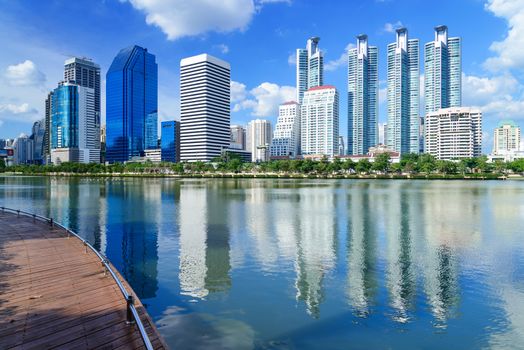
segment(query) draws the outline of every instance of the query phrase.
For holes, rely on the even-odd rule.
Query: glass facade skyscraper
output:
[[[408,39],[408,32],[406,28],[401,28],[396,31],[396,42],[388,45],[387,56],[387,109],[388,113],[387,130],[387,144],[388,148],[400,153],[419,153],[419,39]]]
[[[165,121],[161,123],[161,160],[167,162],[180,162],[180,122],[172,120],[174,121]]]
[[[349,155],[357,155],[366,154],[371,146],[375,146],[378,142],[378,48],[374,46],[368,46],[368,35],[359,35],[357,38],[357,47],[348,51],[348,140],[347,147]]]
[[[147,147],[146,142],[152,134],[147,135],[146,128],[148,116],[157,115],[158,101],[157,65],[154,55],[150,53],[144,48],[135,45],[121,50],[114,59],[106,75],[106,162],[125,162],[136,156],[143,156]]]
[[[457,107],[461,107],[461,75],[462,71],[461,66],[461,39],[457,37],[452,38],[448,38],[448,28],[445,26],[437,26],[435,29],[435,40],[425,44],[425,55],[424,59],[425,71],[424,83],[425,105],[425,114],[437,111],[442,108]]]
[[[158,113],[151,113],[146,116],[145,142],[145,149],[158,149]]]
[[[305,49],[297,49],[296,54],[296,69],[297,101],[301,103],[305,92],[310,88],[323,85],[323,52],[318,47],[318,45],[320,38],[316,37],[312,37],[307,41],[307,45]]]

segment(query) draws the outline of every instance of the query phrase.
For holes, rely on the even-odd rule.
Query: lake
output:
[[[106,255],[131,285],[147,308],[168,344],[176,349],[524,349],[524,181],[332,180],[123,178],[119,179],[0,176],[0,205],[51,217],[80,234]]]

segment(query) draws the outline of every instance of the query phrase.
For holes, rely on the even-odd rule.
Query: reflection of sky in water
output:
[[[45,178],[37,177],[0,177],[0,205],[28,210],[54,218],[77,231],[108,256],[141,297],[165,338],[176,349],[227,349],[390,348],[519,348],[524,339],[524,182],[368,181],[218,180]]]

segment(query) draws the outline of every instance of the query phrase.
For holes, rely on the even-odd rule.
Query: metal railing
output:
[[[88,248],[97,255],[100,260],[102,265],[105,269],[105,274],[109,273],[117,284],[127,303],[127,318],[126,323],[130,325],[136,324],[138,328],[146,349],[150,350],[154,349],[136,308],[134,304],[135,300],[133,296],[125,288],[110,265],[106,257],[96,250],[90,243],[68,228],[54,221],[53,218],[48,218],[35,214],[4,207],[0,207],[1,211],[17,214],[17,216],[23,215],[49,224],[51,228],[56,227],[64,229],[67,233],[69,238],[72,235],[81,241],[85,247],[85,252],[88,253]]]

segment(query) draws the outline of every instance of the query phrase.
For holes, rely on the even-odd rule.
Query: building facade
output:
[[[266,120],[257,119],[249,122],[247,128],[247,136],[246,141],[247,147],[247,151],[251,153],[252,157],[252,162],[267,161],[269,160],[270,151],[270,147],[272,142],[272,126],[270,121]]]
[[[127,161],[134,157],[142,157],[146,148],[146,125],[149,118],[156,117],[158,108],[157,66],[154,55],[150,53],[144,48],[135,45],[121,50],[114,59],[106,75],[106,160],[110,163]]]
[[[297,98],[298,104],[302,103],[303,95],[309,88],[323,85],[323,71],[324,67],[323,56],[323,52],[319,49],[318,45],[320,38],[316,37],[308,39],[307,44],[305,49],[296,49],[296,76]]]
[[[438,159],[451,160],[465,158],[477,157],[481,155],[482,141],[482,114],[479,109],[466,107],[461,107],[457,108],[451,108],[441,109],[436,112],[432,112],[426,115],[425,126],[425,152],[434,156]]]
[[[339,124],[339,97],[335,86],[328,85],[310,88],[304,95],[303,102],[300,109],[301,117],[300,127],[301,129],[301,153],[304,155],[324,155],[330,157],[338,154]]]
[[[165,121],[161,123],[161,160],[164,162],[180,162],[180,122],[173,120],[171,121]]]
[[[512,120],[506,121],[501,121],[495,129],[494,132],[494,142],[492,154],[496,155],[500,155],[512,152],[520,151],[521,135],[521,130],[519,126]]]
[[[53,91],[52,98],[50,141],[51,143],[51,163],[56,164],[63,162],[100,163],[100,126],[96,119],[94,89],[79,86],[75,84],[67,83],[63,83]]]
[[[21,134],[20,136],[14,139],[12,146],[13,152],[13,156],[12,160],[13,164],[33,164],[34,146],[34,142],[29,136],[25,134]]]
[[[32,156],[34,164],[43,164],[44,158],[44,139],[46,130],[45,127],[45,119],[37,121],[33,124],[32,131],[30,138],[33,142],[33,156]]]
[[[461,77],[462,72],[461,63],[461,38],[458,37],[448,38],[448,28],[445,26],[437,26],[435,29],[435,40],[425,44],[425,48],[424,65],[425,65],[424,76],[425,114],[437,111],[442,108],[455,107],[460,107],[462,102],[461,89],[462,84]]]
[[[348,51],[348,138],[347,147],[349,155],[353,155],[366,154],[371,146],[375,146],[378,142],[378,48],[373,46],[368,46],[368,39],[367,35],[359,35],[357,38],[357,47]]]
[[[52,107],[51,109],[53,91],[50,91],[46,97],[45,104],[45,118],[44,116],[45,130],[43,143],[43,162],[48,165],[51,161],[51,119]]]
[[[239,125],[231,125],[230,129],[231,133],[230,148],[233,149],[245,150],[246,148],[246,130],[243,126]]]
[[[387,143],[383,143],[388,146],[388,148],[401,154],[410,153],[419,153],[419,82],[420,78],[419,71],[419,39],[408,39],[408,32],[406,28],[401,28],[396,30],[396,42],[388,45],[387,52],[387,111],[388,115],[387,128]]]
[[[90,88],[94,90],[96,123],[100,124],[101,114],[101,91],[100,66],[92,61],[91,59],[87,58],[72,57],[72,58],[66,60],[64,64],[64,82],[67,82],[75,84],[79,86]]]
[[[294,158],[300,154],[300,105],[294,101],[290,101],[279,106],[279,114],[275,128],[271,145],[271,157],[289,157]]]
[[[157,113],[151,113],[146,116],[145,131],[145,149],[158,149],[158,117]]]
[[[181,73],[180,80],[181,112],[180,143],[180,157],[182,161],[210,161],[222,154],[222,150],[229,147],[231,138],[230,129],[230,64],[207,54],[202,54],[180,60]]]

